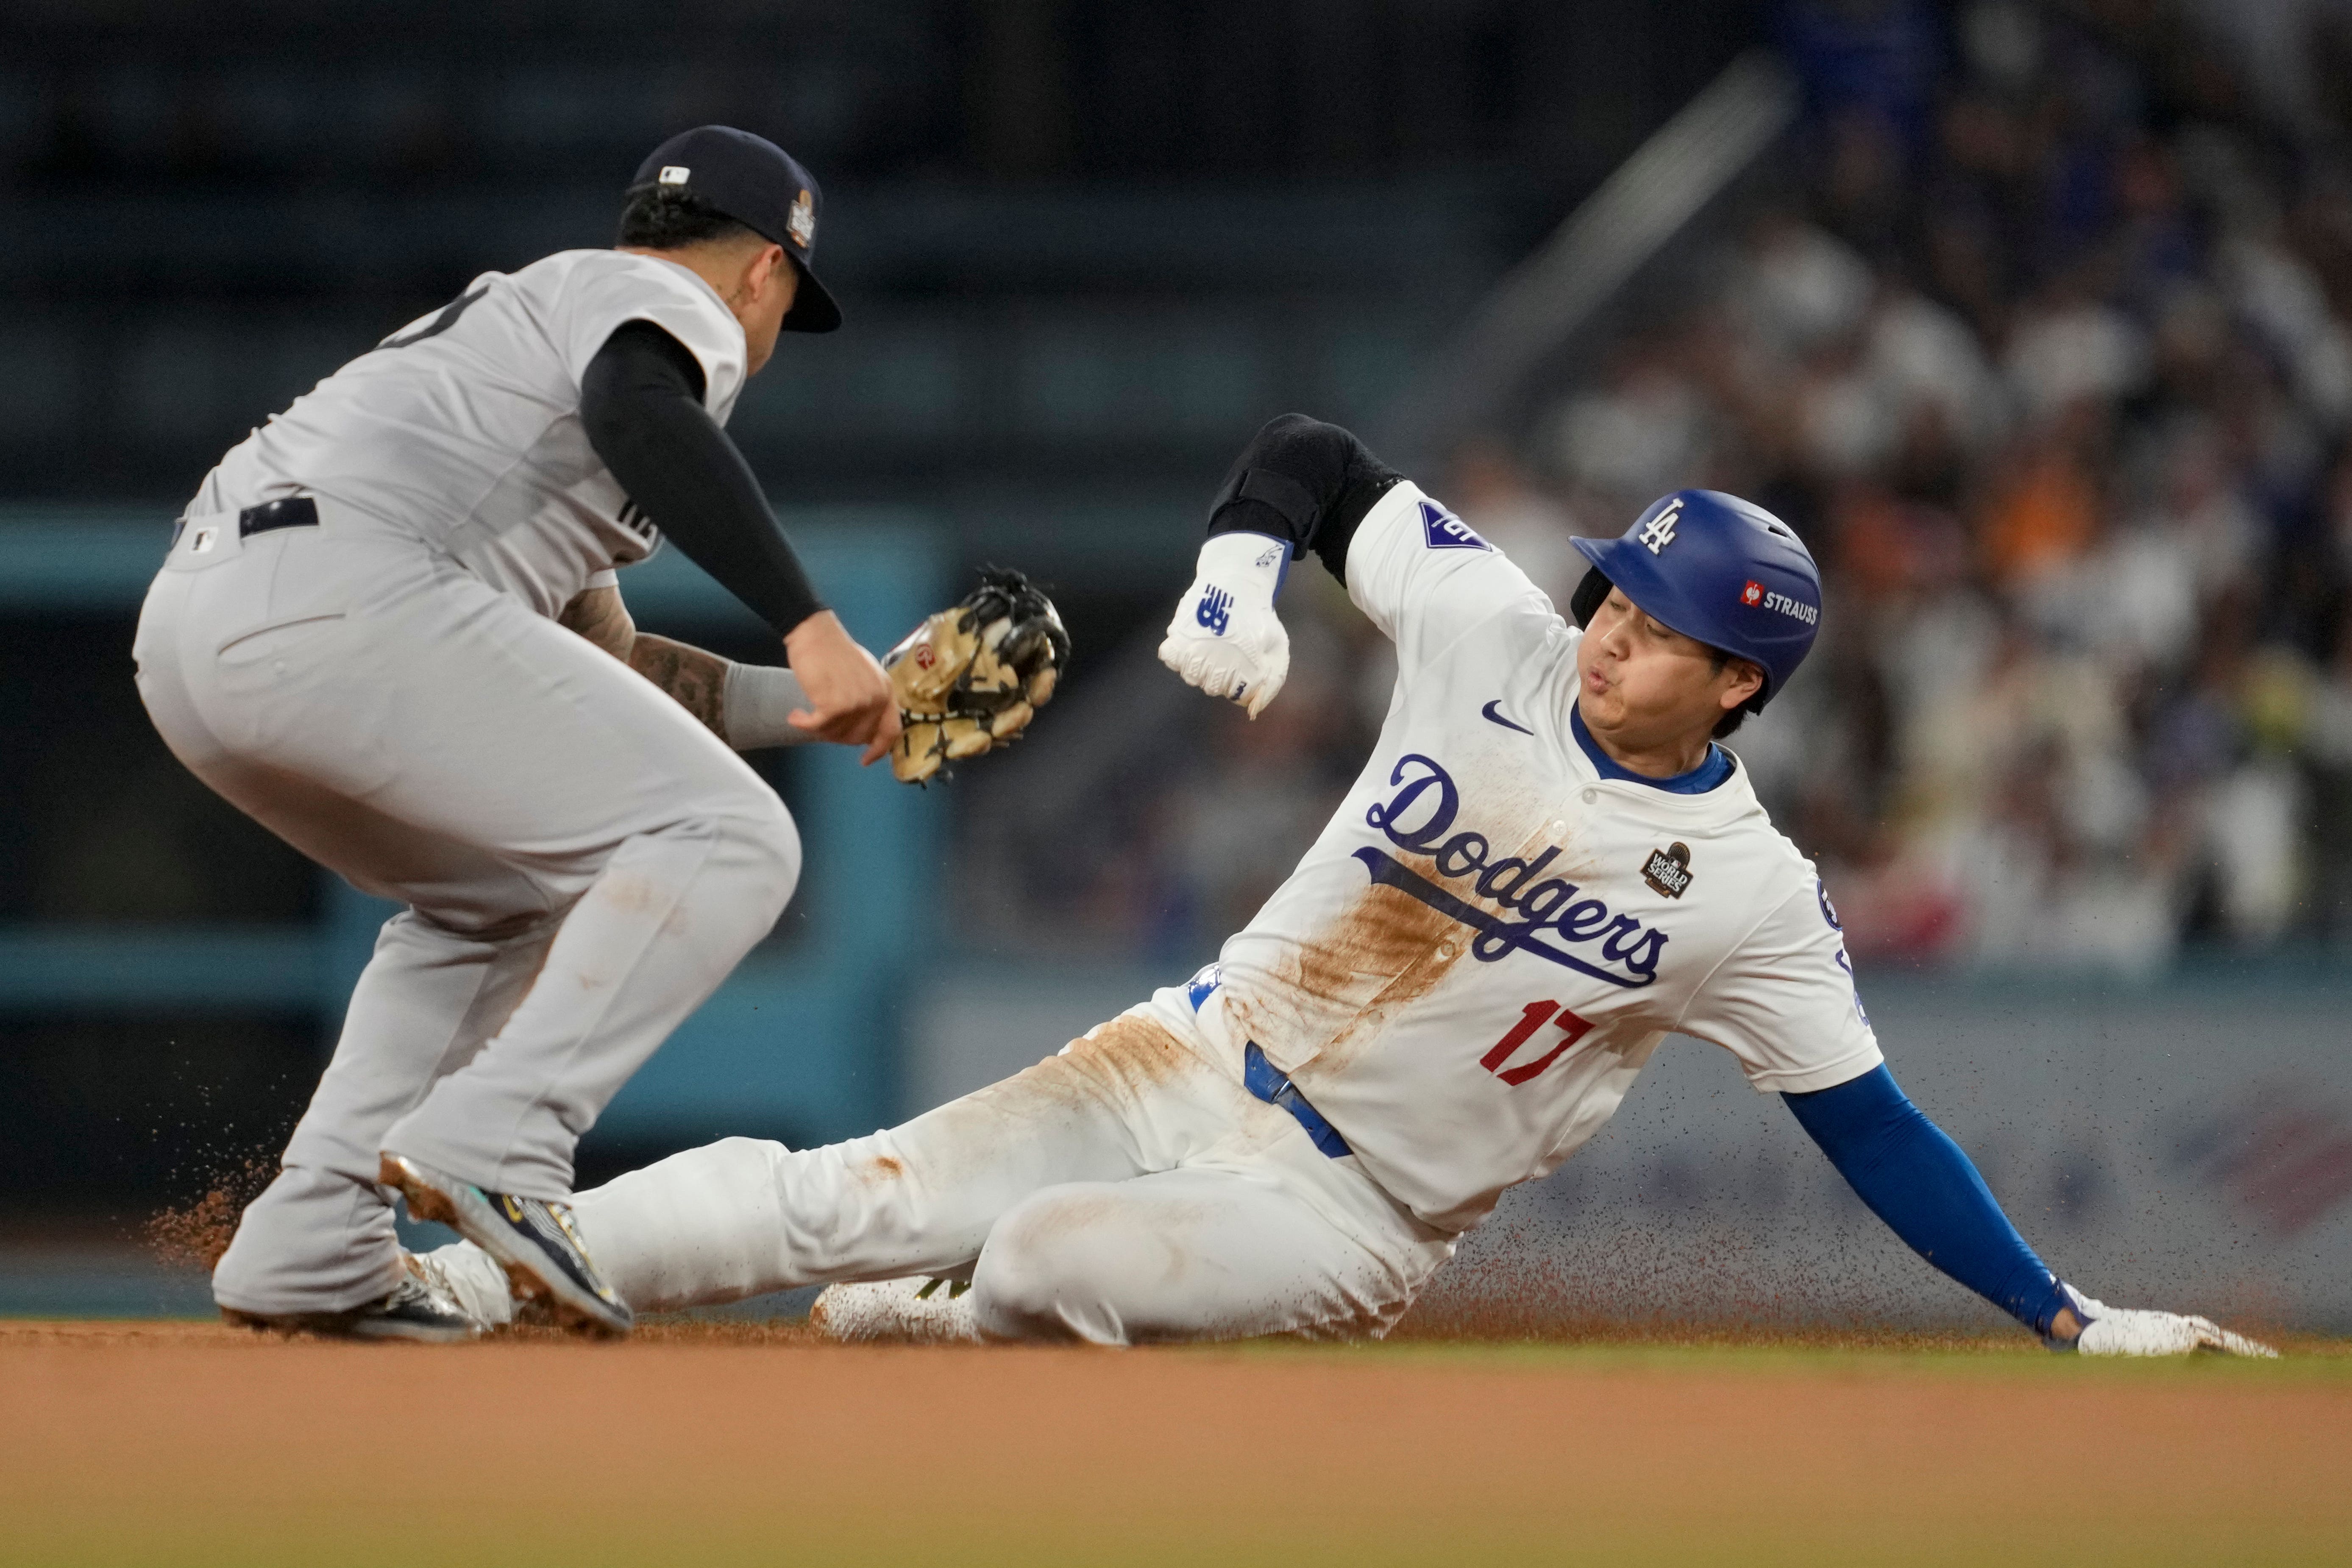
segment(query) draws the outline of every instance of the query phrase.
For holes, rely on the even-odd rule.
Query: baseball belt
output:
[[[1303,1127],[1317,1148],[1329,1158],[1342,1158],[1353,1153],[1343,1136],[1303,1097],[1286,1075],[1272,1066],[1255,1042],[1249,1042],[1244,1050],[1244,1086],[1254,1097],[1287,1111]]]
[[[238,515],[239,535],[246,537],[286,528],[320,526],[320,520],[315,501],[310,497],[290,497],[243,509]]]
[[[242,509],[237,515],[237,527],[240,539],[287,528],[320,526],[315,500],[309,497],[289,497]],[[172,543],[176,546],[186,526],[186,519],[174,521]]]

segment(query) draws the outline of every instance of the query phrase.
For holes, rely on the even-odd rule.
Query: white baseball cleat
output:
[[[506,1328],[516,1321],[518,1306],[506,1274],[496,1261],[470,1242],[458,1241],[426,1253],[404,1255],[409,1268],[452,1299],[487,1331]]]
[[[2070,1286],[2063,1286],[2085,1326],[2072,1346],[2078,1354],[2145,1357],[2183,1355],[2203,1352],[2275,1359],[2280,1353],[2268,1344],[2221,1328],[2205,1317],[2158,1310],[2113,1308],[2087,1297]]]
[[[938,1343],[981,1343],[968,1282],[932,1278],[914,1277],[892,1280],[834,1284],[822,1292],[811,1310],[810,1324],[829,1339],[847,1342]]]

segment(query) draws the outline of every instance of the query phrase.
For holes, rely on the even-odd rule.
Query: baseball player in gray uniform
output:
[[[887,1131],[814,1151],[738,1138],[679,1154],[580,1196],[579,1224],[631,1297],[650,1307],[700,1305],[828,1281],[815,1317],[830,1333],[1132,1343],[1284,1333],[1381,1334],[1507,1188],[1552,1173],[1606,1122],[1669,1031],[1720,1046],[1758,1090],[1777,1095],[1871,1209],[1929,1262],[2059,1348],[2098,1355],[2268,1351],[2196,1315],[2105,1305],[2062,1280],[2026,1243],[1964,1152],[1901,1092],[1864,1011],[1836,912],[1812,865],[1772,826],[1724,738],[1783,687],[1811,647],[1825,603],[1816,564],[1792,530],[1749,502],[1696,489],[1659,499],[1619,540],[1576,542],[1592,563],[1564,619],[1520,571],[1454,514],[1337,427],[1292,415],[1268,424],[1234,465],[1160,656],[1187,683],[1258,711],[1281,692],[1288,654],[1275,597],[1290,561],[1313,552],[1395,647],[1400,673],[1383,730],[1346,801],[1285,883],[1210,964],[1021,1073]],[[510,1310],[494,1259],[460,1242],[419,1264],[485,1318]]]
[[[560,252],[509,274],[493,272],[332,374],[227,453],[190,503],[143,607],[135,649],[142,699],[173,754],[216,793],[362,889],[400,901],[352,994],[339,1045],[269,1188],[244,1215],[213,1285],[231,1321],[373,1338],[462,1339],[478,1325],[403,1258],[390,1194],[460,1231],[571,1327],[621,1334],[633,1316],[582,1246],[569,1212],[574,1144],[635,1070],[772,926],[796,884],[801,848],[789,814],[736,750],[818,738],[886,755],[900,730],[884,672],[818,599],[723,423],[782,331],[831,331],[841,313],[809,266],[821,201],[816,181],[774,144],[729,127],[701,127],[656,148],[628,189],[616,248]],[[745,666],[634,631],[612,573],[651,553],[665,534],[771,625],[790,668]]]

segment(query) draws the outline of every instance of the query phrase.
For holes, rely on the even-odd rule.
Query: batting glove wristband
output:
[[[1273,605],[1286,567],[1289,543],[1265,534],[1233,532],[1212,536],[1200,550],[1196,579],[1180,601],[1159,651],[1160,660],[1190,685],[1243,705],[1254,720],[1279,692],[1288,673],[1288,638]]]

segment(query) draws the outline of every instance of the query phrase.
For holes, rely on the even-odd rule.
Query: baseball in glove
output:
[[[893,773],[902,782],[919,784],[946,775],[946,765],[1013,742],[1049,699],[1070,656],[1070,639],[1052,602],[1017,570],[990,569],[982,574],[981,584],[954,606],[931,615],[882,660],[901,711],[904,731],[891,755]]]

